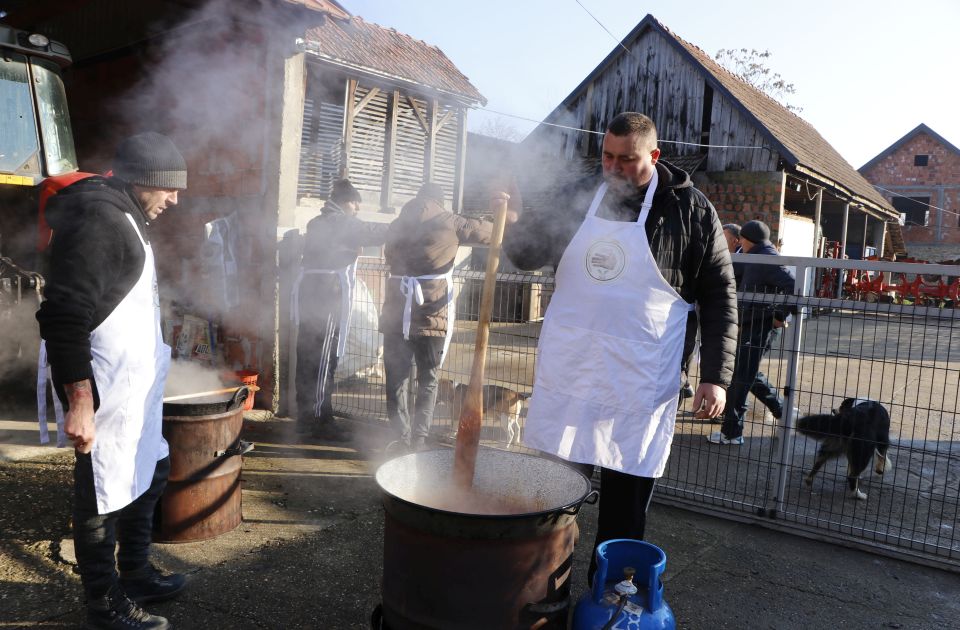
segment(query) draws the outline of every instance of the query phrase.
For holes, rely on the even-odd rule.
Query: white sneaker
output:
[[[744,438],[740,436],[733,438],[726,438],[721,431],[716,431],[707,436],[707,441],[714,444],[729,445],[736,445],[738,446],[744,444]]]

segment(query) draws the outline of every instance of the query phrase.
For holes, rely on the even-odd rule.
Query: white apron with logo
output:
[[[679,373],[688,313],[692,308],[662,276],[649,246],[644,226],[658,181],[655,171],[636,222],[608,221],[595,215],[608,186],[600,185],[582,225],[564,252],[556,272],[556,291],[547,310],[539,342],[535,382],[524,434],[524,444],[574,462],[593,464],[637,476],[660,477],[664,471],[673,436],[678,400]]]
[[[136,284],[112,312],[91,334],[92,366],[100,401],[95,417],[95,439],[91,453],[98,512],[102,514],[113,512],[127,506],[146,491],[152,483],[157,461],[169,456],[169,447],[162,435],[162,397],[170,363],[171,349],[162,339],[159,302],[153,252],[151,246],[143,240],[133,218],[127,215],[144,247],[145,255],[143,270]]]

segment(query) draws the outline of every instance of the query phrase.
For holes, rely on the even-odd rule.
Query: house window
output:
[[[929,212],[930,196],[927,197],[893,197],[893,204],[896,210],[905,216],[905,226],[929,226]]]
[[[914,166],[920,166],[924,167],[928,166],[929,155],[923,154],[915,155],[914,162]]]

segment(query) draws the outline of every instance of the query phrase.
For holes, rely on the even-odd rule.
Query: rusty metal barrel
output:
[[[171,467],[167,485],[157,510],[153,536],[156,542],[174,543],[200,541],[212,538],[235,529],[242,521],[240,478],[243,454],[251,447],[240,439],[244,411],[242,405],[248,393],[243,387],[229,400],[221,403],[179,404],[164,403],[163,434],[169,445]]]
[[[530,455],[481,448],[478,454],[474,490],[482,500],[450,501],[453,452],[448,450],[425,451],[400,457],[381,465],[376,474],[385,510],[383,579],[380,627],[392,630],[511,629],[566,629],[573,552],[578,533],[576,518],[582,503],[597,499],[585,475],[561,463]],[[514,507],[508,513],[497,513],[497,504]]]

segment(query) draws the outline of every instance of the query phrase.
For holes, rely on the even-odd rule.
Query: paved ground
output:
[[[382,457],[379,449],[385,436],[366,424],[359,441],[344,448],[316,442],[296,444],[290,421],[254,413],[247,416],[243,433],[258,449],[244,459],[242,526],[211,541],[155,546],[156,560],[164,567],[189,573],[192,587],[177,601],[152,607],[182,628],[212,629],[227,628],[365,628],[379,597],[383,520],[378,491],[370,475]],[[800,629],[819,628],[954,628],[960,616],[960,575],[747,525],[655,504],[650,516],[649,539],[667,551],[666,597],[677,615],[679,629],[740,628]],[[0,628],[74,628],[83,620],[79,584],[73,570],[71,544],[67,538],[72,456],[69,452],[25,447],[36,436],[30,423],[10,420],[0,428]],[[577,546],[573,580],[575,595],[583,592],[589,544]],[[597,511],[588,505],[581,515],[582,541],[592,541]]]

